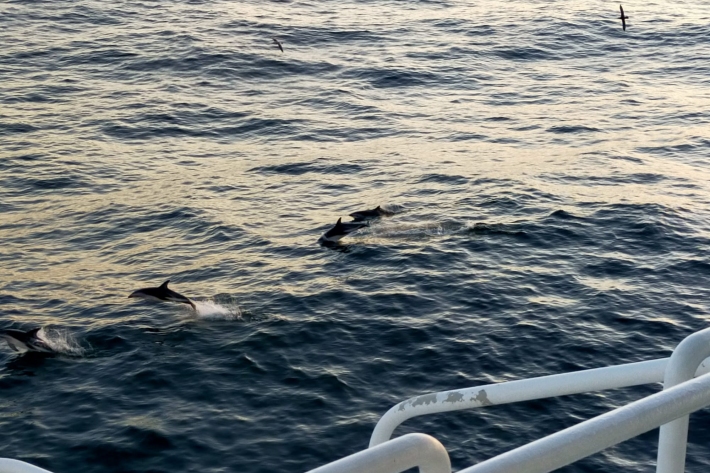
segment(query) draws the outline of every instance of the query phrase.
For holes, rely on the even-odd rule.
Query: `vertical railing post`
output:
[[[698,367],[701,363],[710,353],[710,328],[695,333],[687,337],[676,347],[666,367],[664,379],[664,390],[668,389],[693,378]],[[684,472],[687,443],[689,416],[686,415],[660,427],[656,473],[680,473]]]

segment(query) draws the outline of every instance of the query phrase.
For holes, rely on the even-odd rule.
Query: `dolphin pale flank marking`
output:
[[[626,30],[626,24],[625,20],[630,18],[627,16],[625,16],[624,11],[622,6],[620,4],[620,15],[619,20],[620,18],[622,22],[622,26],[624,31]]]
[[[196,309],[194,303],[186,297],[168,288],[169,279],[160,286],[140,289],[135,291],[128,296],[130,298],[142,298],[152,300],[168,301],[189,304],[194,309]]]
[[[340,217],[335,225],[320,237],[319,242],[322,244],[330,244],[338,242],[342,238],[349,234],[369,225],[365,222],[354,222],[342,223]]]
[[[272,38],[273,42],[278,46],[282,53],[284,52],[282,45],[276,38]]]
[[[30,351],[47,353],[54,352],[47,344],[44,330],[40,327],[26,332],[19,330],[11,329],[7,329],[0,331],[0,338],[4,338],[12,350],[21,353],[25,353]]]
[[[382,216],[390,216],[394,215],[394,212],[388,211],[381,208],[381,206],[377,206],[376,208],[371,210],[359,211],[349,214],[355,222],[378,218]]]

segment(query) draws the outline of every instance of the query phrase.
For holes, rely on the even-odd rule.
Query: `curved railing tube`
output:
[[[379,446],[361,451],[349,456],[310,471],[309,473],[399,473],[415,467],[419,468],[419,473],[451,473],[450,459],[446,450],[438,440],[426,434],[415,433],[402,436]]]
[[[710,373],[652,395],[513,450],[458,472],[463,473],[543,473],[549,472],[657,427],[710,404]]]
[[[0,473],[52,473],[47,470],[41,468],[18,460],[4,458],[0,458]]]
[[[511,403],[551,397],[661,382],[670,358],[654,360],[527,379],[428,394],[414,397],[395,405],[379,420],[372,433],[369,446],[373,447],[389,440],[397,426],[410,418],[422,415]],[[696,376],[710,371],[710,358],[707,358],[697,370]]]
[[[693,378],[699,365],[710,353],[710,328],[692,334],[684,339],[676,348],[671,355],[670,360],[665,371],[664,382],[664,389],[668,389]],[[659,440],[657,456],[657,473],[680,473],[684,471],[686,454],[689,419],[688,414],[660,427]]]

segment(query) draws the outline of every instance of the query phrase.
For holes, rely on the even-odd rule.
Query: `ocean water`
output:
[[[702,1],[624,3],[629,25],[624,33],[613,2],[413,0],[271,1],[185,0],[161,1],[21,0],[0,2],[0,318],[3,328],[47,327],[56,356],[20,356],[0,344],[0,456],[25,460],[55,472],[302,472],[365,448],[377,419],[396,402],[425,393],[669,356],[681,339],[710,323],[710,3]],[[426,432],[447,446],[455,471],[659,390],[654,385],[424,417],[408,421],[395,433]],[[566,472],[654,471],[657,430],[560,470]],[[395,212],[328,249],[316,240],[341,217],[379,204]],[[702,411],[691,416],[687,472],[704,472],[710,465],[710,414]],[[170,280],[173,289],[197,301],[197,313],[184,305],[128,299],[133,290]]]

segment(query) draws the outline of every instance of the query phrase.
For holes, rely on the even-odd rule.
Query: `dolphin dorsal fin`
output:
[[[381,206],[379,205],[378,205],[375,210],[381,210]]]
[[[42,327],[37,327],[39,328],[35,328],[27,332],[27,335],[33,337],[38,337],[39,335],[39,333],[42,329]]]
[[[170,281],[171,280],[167,280],[158,288],[163,289],[168,289],[168,284]]]
[[[342,217],[340,217],[336,223],[336,227],[338,225],[342,225],[341,224]]]

